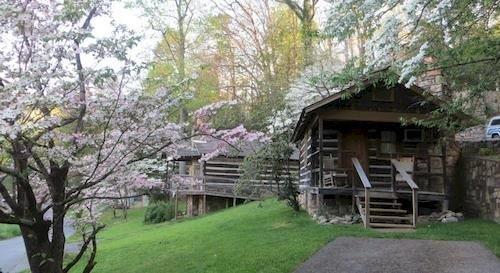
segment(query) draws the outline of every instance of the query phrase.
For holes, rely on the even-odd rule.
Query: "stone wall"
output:
[[[495,220],[495,221],[500,222],[500,159],[495,159],[483,157],[471,156],[464,156],[462,159],[461,166],[463,167],[462,180],[464,186],[465,198],[464,209],[468,217],[478,217]]]
[[[476,126],[467,128],[460,132],[456,134],[455,139],[460,142],[475,142],[482,141],[486,140],[485,134],[485,130],[486,126],[484,125],[478,125]]]
[[[500,155],[500,141],[479,141],[477,142],[461,142],[460,144],[462,151],[463,154],[468,155],[478,155],[482,156],[495,155]]]
[[[322,215],[339,216],[350,215],[358,210],[356,208],[353,212],[352,204],[352,200],[351,196],[329,195],[321,195],[313,194],[308,191],[303,191],[299,196],[299,202],[301,206],[308,214],[313,215]]]

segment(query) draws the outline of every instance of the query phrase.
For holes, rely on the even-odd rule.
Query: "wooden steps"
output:
[[[374,208],[370,207],[370,212],[374,212],[391,213],[407,213],[407,211],[405,210],[399,209],[395,209],[379,208]]]
[[[370,219],[388,220],[411,220],[411,216],[396,216],[378,215],[370,215]],[[372,224],[371,222],[370,225]]]
[[[399,207],[403,204],[396,202],[397,203],[391,202],[372,202],[374,201],[370,202],[370,205],[374,205],[389,206],[399,206]]]
[[[356,198],[358,205],[358,209],[364,221],[368,221],[367,226],[374,228],[396,228],[405,229],[414,227],[412,221],[413,217],[407,210],[403,208],[403,204],[396,195],[396,194],[391,191],[378,191],[374,190],[369,193],[370,197],[369,208],[369,219],[366,219],[366,212],[364,195],[357,195]]]
[[[409,229],[414,227],[411,225],[398,224],[382,223],[371,223],[370,226],[376,228],[404,228]]]

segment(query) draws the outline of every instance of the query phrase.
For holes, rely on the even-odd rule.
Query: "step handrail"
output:
[[[418,190],[419,188],[412,178],[404,169],[401,165],[399,161],[395,159],[391,159],[391,162],[397,171],[412,190]]]
[[[412,224],[415,229],[417,225],[418,215],[418,192],[419,188],[410,175],[405,171],[403,167],[399,161],[395,159],[391,159],[391,163],[394,167],[411,189],[412,193]],[[393,181],[395,181],[395,177],[393,177]]]
[[[365,207],[364,212],[364,224],[365,228],[371,227],[370,226],[370,194],[371,184],[359,161],[356,157],[352,157],[351,159],[354,167],[364,187],[364,192],[365,198],[364,202]],[[363,211],[361,207],[362,206],[358,206],[359,211],[363,218]],[[354,179],[353,182],[354,184]]]
[[[372,187],[370,182],[359,161],[356,157],[353,157],[352,160],[353,165],[363,185],[365,189],[369,189]]]

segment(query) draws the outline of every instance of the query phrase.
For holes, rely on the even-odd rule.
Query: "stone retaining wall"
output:
[[[467,216],[472,217],[478,217],[495,220],[495,221],[500,222],[500,159],[493,159],[484,157],[470,156],[464,156],[462,159],[463,174],[462,181],[464,186],[465,200],[464,208]]]

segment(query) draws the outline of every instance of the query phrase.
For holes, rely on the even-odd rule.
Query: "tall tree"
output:
[[[276,0],[279,2],[286,4],[295,14],[299,18],[301,22],[301,26],[303,43],[303,51],[304,65],[308,65],[312,64],[313,60],[314,46],[314,38],[316,35],[316,27],[314,22],[314,18],[316,11],[316,6],[319,0],[302,0],[302,2],[293,0]]]
[[[284,92],[299,71],[302,65],[302,52],[300,26],[295,17],[289,10],[273,6],[271,1],[263,0],[255,1],[243,0],[216,2],[217,9],[227,18],[227,22],[221,26],[221,36],[226,37],[228,46],[234,53],[235,59],[222,65],[231,66],[229,71],[234,71],[236,75],[236,82],[240,93],[239,97],[250,114],[248,123],[255,129],[261,130],[266,127],[267,118],[276,108],[281,106]]]
[[[486,94],[496,90],[498,80],[500,43],[497,18],[500,5],[498,1],[483,1],[461,0],[442,1],[432,0],[403,1],[395,0],[380,1],[358,0],[354,1],[356,9],[352,8],[353,1],[332,0],[326,29],[327,33],[341,40],[357,33],[355,22],[361,22],[370,27],[364,33],[365,63],[359,63],[356,67],[363,71],[372,71],[390,65],[401,75],[398,81],[410,85],[421,77],[430,73],[439,76],[435,79],[446,87],[428,89],[435,94],[447,99],[450,103],[447,108],[435,112],[442,119],[436,119],[436,123],[445,125],[450,123],[445,117],[459,110],[471,113],[478,109]]]
[[[150,89],[161,88],[165,83],[170,84],[175,83],[179,84],[178,91],[180,96],[185,96],[190,89],[189,82],[190,78],[187,58],[193,44],[190,35],[192,34],[193,20],[195,17],[193,6],[193,0],[144,1],[140,0],[136,3],[144,10],[144,15],[149,22],[152,29],[159,32],[162,38],[155,52],[155,59],[156,67],[151,71],[152,75],[150,85]],[[182,124],[187,121],[187,110],[182,103],[179,112],[179,120]]]
[[[145,158],[167,149],[181,137],[179,126],[169,123],[162,117],[175,104],[168,95],[168,91],[145,97],[141,91],[128,87],[131,80],[138,76],[135,72],[137,68],[127,57],[127,52],[137,41],[137,37],[123,27],[112,25],[113,37],[94,37],[93,32],[93,22],[96,17],[108,18],[111,3],[106,1],[85,1],[57,3],[32,1],[0,1],[0,43],[3,49],[0,53],[1,64],[0,69],[3,84],[0,88],[0,153],[2,157],[0,164],[0,194],[5,203],[0,206],[0,223],[19,225],[24,240],[31,273],[66,273],[83,257],[89,257],[83,272],[91,272],[96,263],[95,258],[97,245],[95,237],[97,232],[103,228],[94,221],[95,212],[87,201],[120,198],[112,193],[121,186],[145,183],[148,179],[134,170],[133,166]],[[64,262],[65,237],[64,224],[68,211],[79,208],[87,212],[84,223],[89,224],[80,252],[68,263]],[[4,183],[8,180],[14,181],[14,189],[10,191]],[[114,68],[105,65],[104,59],[112,60]]]

